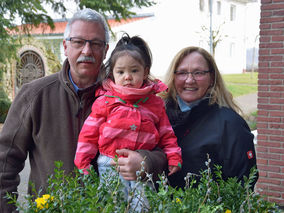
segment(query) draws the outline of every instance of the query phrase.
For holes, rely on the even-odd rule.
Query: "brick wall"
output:
[[[258,114],[257,127],[258,131],[257,158],[258,167],[260,172],[260,177],[256,187],[263,190],[261,193],[268,196],[269,201],[277,202],[279,205],[284,206],[284,0],[261,0],[260,38],[259,59],[258,103]]]

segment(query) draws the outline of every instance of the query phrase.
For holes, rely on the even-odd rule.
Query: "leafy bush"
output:
[[[8,98],[5,92],[1,86],[0,87],[0,123],[4,123],[5,120],[8,113],[9,107],[10,109],[11,102]]]
[[[231,178],[226,181],[222,180],[221,175],[221,168],[216,165],[216,172],[217,180],[213,182],[211,171],[208,165],[208,169],[204,171],[200,174],[200,181],[196,187],[195,175],[190,173],[185,177],[186,185],[185,189],[176,189],[168,185],[167,177],[163,174],[158,182],[159,188],[155,191],[147,185],[152,181],[151,175],[147,174],[148,180],[148,184],[143,183],[145,189],[140,192],[147,198],[148,202],[145,206],[146,211],[151,212],[184,212],[188,213],[193,212],[208,213],[253,212],[280,212],[275,203],[268,202],[258,194],[250,190],[250,185],[255,177],[256,171],[252,171],[250,177],[245,179],[244,184],[239,183],[236,178]],[[49,178],[49,186],[45,195],[34,197],[30,195],[25,196],[26,201],[21,204],[17,202],[15,196],[8,195],[11,202],[16,204],[19,210],[23,212],[75,212],[131,212],[135,211],[130,204],[132,198],[131,191],[129,197],[125,198],[120,180],[118,176],[112,177],[105,177],[104,181],[100,183],[99,178],[92,168],[88,175],[83,176],[76,170],[73,175],[66,175],[62,169],[62,163],[56,161],[56,167],[54,175]],[[209,163],[210,159],[205,163]]]
[[[5,72],[5,68],[7,67],[2,64],[0,64],[0,123],[4,123],[5,120],[8,113],[9,107],[10,109],[11,102],[6,93],[4,90],[3,86],[3,72]]]
[[[244,118],[248,124],[251,130],[252,131],[257,129],[257,111],[253,111],[255,112],[251,112],[250,114],[244,116]]]

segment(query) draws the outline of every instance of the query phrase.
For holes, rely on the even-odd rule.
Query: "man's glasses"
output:
[[[196,71],[192,72],[180,71],[176,71],[174,72],[175,74],[177,79],[180,80],[186,80],[188,78],[189,74],[191,74],[193,79],[198,81],[199,80],[203,80],[205,78],[206,74],[212,72],[210,71]]]
[[[70,41],[72,47],[78,49],[83,49],[88,41],[92,50],[95,51],[101,50],[105,47],[106,43],[107,42],[98,39],[90,40],[88,40],[80,38],[75,37],[65,38],[66,41]]]

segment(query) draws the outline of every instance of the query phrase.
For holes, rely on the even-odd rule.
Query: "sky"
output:
[[[64,4],[67,10],[65,14],[66,17],[68,18],[72,17],[72,16],[76,11],[78,8],[77,4],[72,0],[64,0],[65,2]],[[56,13],[54,13],[54,12],[49,5],[45,5],[46,10],[47,10],[49,15],[54,19],[60,19],[63,17],[60,14]]]

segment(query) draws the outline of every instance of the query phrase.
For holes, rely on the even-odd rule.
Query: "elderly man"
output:
[[[31,168],[30,181],[34,184],[37,191],[46,189],[48,176],[54,171],[54,161],[62,161],[64,171],[69,172],[74,171],[74,159],[77,143],[77,138],[84,121],[90,113],[92,104],[96,98],[94,94],[103,76],[103,61],[108,50],[109,34],[108,26],[102,15],[91,9],[85,9],[75,13],[73,17],[69,21],[65,31],[63,44],[65,53],[67,57],[60,72],[34,81],[24,85],[13,102],[7,117],[0,136],[0,213],[11,212],[16,209],[13,205],[8,205],[5,196],[7,192],[17,192],[17,187],[19,183],[19,173],[24,167],[24,163],[28,154]],[[140,163],[146,155],[146,167],[149,173],[162,170],[166,159],[164,155],[161,151],[156,151],[150,152],[143,150],[135,152],[128,150],[121,150],[118,152],[126,157],[119,159],[119,163],[120,169],[128,179],[135,179],[136,175],[136,171],[140,168]],[[31,193],[30,186],[28,192]]]

